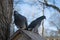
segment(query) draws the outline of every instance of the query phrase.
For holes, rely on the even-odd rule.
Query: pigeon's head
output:
[[[40,20],[46,19],[46,17],[44,16],[39,17]]]
[[[14,11],[14,15],[17,15],[18,12],[16,11]]]
[[[17,12],[19,11],[14,11],[14,17],[22,16]]]
[[[46,19],[46,16],[41,16],[42,19]]]

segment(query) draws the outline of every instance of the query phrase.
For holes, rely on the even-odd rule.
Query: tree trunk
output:
[[[12,13],[13,5],[13,1],[11,0],[0,0],[0,40],[8,40],[9,35],[10,31],[10,25],[12,18]]]

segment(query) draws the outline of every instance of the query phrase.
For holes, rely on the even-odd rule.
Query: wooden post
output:
[[[44,19],[42,22],[42,36],[44,36]],[[42,5],[43,9],[42,11],[43,13],[44,16],[44,4]]]

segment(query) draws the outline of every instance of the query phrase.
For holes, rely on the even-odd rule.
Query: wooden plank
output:
[[[23,32],[22,33],[28,36],[33,40],[46,40],[38,34],[36,33],[25,30],[19,30]]]

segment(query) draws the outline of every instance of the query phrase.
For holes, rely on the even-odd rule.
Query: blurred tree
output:
[[[8,40],[8,38],[10,34],[9,35],[10,31],[9,28],[10,30],[10,25],[12,17],[12,13],[13,5],[12,6],[13,2],[12,0],[0,0],[0,40]]]

